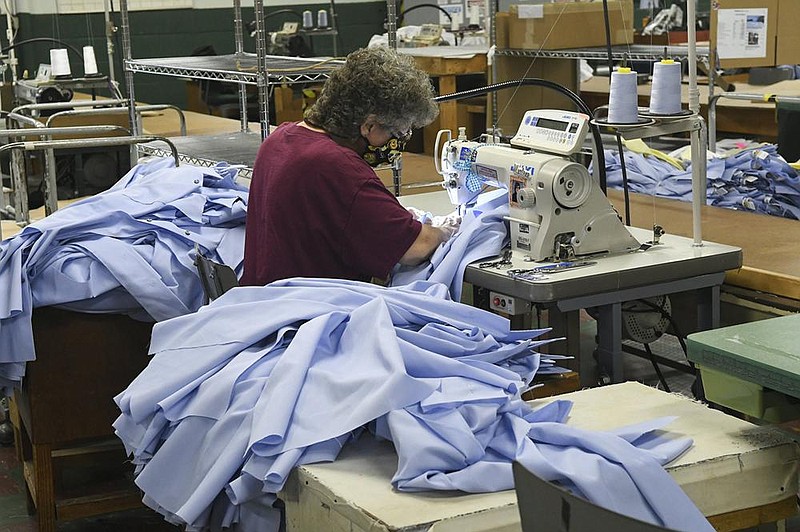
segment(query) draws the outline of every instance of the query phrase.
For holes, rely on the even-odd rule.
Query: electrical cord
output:
[[[580,111],[592,118],[594,114],[588,106],[576,93],[564,86],[552,81],[539,78],[519,78],[521,79],[501,82],[486,86],[434,97],[434,101],[439,103],[482,95],[504,89],[515,88],[522,86],[538,86],[550,89],[560,93],[573,101]],[[605,195],[606,189],[606,173],[604,152],[599,127],[589,122],[596,149],[597,164],[599,171],[599,185]]]
[[[651,362],[659,380],[663,387],[666,392],[670,393],[671,391],[663,375],[659,366],[656,361],[653,353],[648,343],[643,343],[644,348]]]
[[[417,9],[425,7],[431,7],[437,9],[443,13],[447,16],[449,22],[452,24],[452,15],[446,10],[440,6],[435,4],[427,3],[418,4],[401,11],[397,18],[397,22],[398,26],[401,26],[405,15],[410,12]]]
[[[623,149],[620,139],[619,132],[616,133],[619,152],[619,157],[623,180],[624,205],[626,225],[630,225],[630,206],[626,166]],[[609,83],[613,72],[613,54],[611,40],[608,0],[603,0],[603,12],[605,28],[607,59],[609,71]],[[602,147],[597,151],[603,151]],[[603,163],[605,166],[605,161],[603,157]],[[604,186],[603,191],[607,191]],[[605,167],[603,173],[605,176]]]
[[[629,194],[627,170],[623,160],[621,165],[623,189],[625,207],[625,225],[629,226],[631,225],[629,203]],[[618,131],[615,136],[620,157],[620,159],[624,159],[623,146],[621,136]]]
[[[20,46],[37,42],[50,42],[62,45],[75,54],[82,60],[83,56],[81,51],[69,44],[57,39],[46,37],[38,37],[22,40],[1,49],[0,48],[0,53],[6,54],[5,53]]]

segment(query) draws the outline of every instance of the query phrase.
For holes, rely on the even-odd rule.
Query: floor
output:
[[[26,508],[26,497],[21,468],[16,456],[13,445],[0,447],[0,532],[36,532],[38,529],[36,517],[28,515]],[[142,509],[108,514],[66,522],[58,525],[58,532],[176,532],[181,529],[165,522],[161,516],[143,506]]]

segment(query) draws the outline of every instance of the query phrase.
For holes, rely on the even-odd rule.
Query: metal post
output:
[[[338,58],[338,27],[339,27],[336,13],[335,12],[334,2],[335,1],[331,0],[329,7],[330,20],[331,28],[333,31],[333,56]]]
[[[15,149],[11,154],[11,163],[10,168],[13,186],[14,198],[15,220],[18,225],[23,226],[27,225],[29,220],[29,210],[28,205],[27,182],[24,154]]]
[[[490,31],[489,36],[489,41],[490,47],[487,54],[487,61],[489,68],[490,79],[488,80],[489,84],[493,84],[497,82],[497,68],[495,60],[496,40],[496,21],[495,0],[487,0],[488,7],[487,12],[490,20],[489,27]],[[497,111],[498,100],[497,99],[497,91],[492,91],[491,96],[491,110],[490,123],[493,130],[496,128],[498,116]]]
[[[16,83],[18,78],[17,73],[17,59],[15,53],[14,42],[13,17],[14,14],[11,9],[6,9],[6,25],[7,23],[6,35],[9,47],[8,54],[8,60],[5,62],[11,67],[12,83]],[[7,7],[8,7],[8,4],[3,4]]]
[[[698,246],[702,246],[702,219],[701,221],[702,208],[707,202],[706,182],[707,178],[707,163],[706,154],[707,150],[705,122],[699,114],[693,118],[696,122],[695,127],[690,131],[691,141],[692,183],[693,245]]]
[[[259,113],[262,139],[266,139],[269,134],[269,107],[268,76],[265,57],[266,53],[266,35],[264,21],[263,4],[263,0],[254,0],[256,31],[257,78],[257,82],[259,103]]]
[[[690,133],[691,139],[692,178],[693,243],[696,246],[702,246],[701,214],[703,205],[707,202],[706,182],[707,168],[707,141],[705,123],[700,113],[699,96],[699,90],[697,86],[696,19],[696,0],[687,0],[688,57],[689,79],[689,109],[694,115],[696,122]]]
[[[716,152],[716,106],[720,95],[716,95],[709,98],[708,107],[708,147],[711,152]]]
[[[45,216],[49,215],[58,210],[57,185],[57,165],[54,150],[51,148],[45,150],[45,164],[43,180],[44,205],[45,209]],[[44,140],[52,140],[51,136],[45,136]]]
[[[243,54],[243,29],[241,7],[241,0],[234,0],[234,27],[235,45],[236,55]],[[239,83],[238,87],[239,91],[240,123],[242,132],[246,132],[248,129],[247,102],[247,88],[245,84]]]
[[[696,42],[696,0],[688,0],[686,4],[687,8],[688,59],[689,77],[689,110],[698,115],[700,111],[699,98],[699,90],[697,86],[697,65]]]
[[[388,44],[390,49],[396,50],[397,46],[396,29],[397,31],[396,22],[396,9],[395,0],[387,0],[387,26]]]
[[[133,71],[128,67],[128,63],[132,58],[132,51],[130,33],[130,27],[128,13],[127,0],[120,0],[121,27],[122,31],[123,57],[123,68],[125,75],[127,90],[129,112],[130,128],[133,135],[138,135],[142,132],[138,121],[135,109],[135,95],[133,75]],[[135,149],[132,145],[132,162],[136,160],[135,153]]]
[[[116,81],[114,67],[114,48],[113,35],[116,30],[110,17],[110,5],[109,7],[110,0],[104,0],[104,9],[106,44],[108,60],[109,80]]]

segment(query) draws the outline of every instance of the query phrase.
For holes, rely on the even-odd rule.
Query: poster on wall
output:
[[[451,16],[449,17],[442,12],[440,12],[439,19],[439,23],[445,28],[452,30],[456,30],[460,28],[464,21],[464,4],[463,0],[438,0],[438,5]]]
[[[439,18],[439,24],[451,31],[459,29],[486,29],[486,21],[488,14],[488,5],[486,0],[437,0],[440,8],[449,13],[450,17],[440,11]]]
[[[767,56],[767,32],[768,8],[749,8],[747,9],[722,9],[718,10],[717,27],[717,51],[720,59],[746,58],[762,58]]]

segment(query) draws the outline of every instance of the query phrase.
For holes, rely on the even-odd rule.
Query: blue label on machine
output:
[[[471,155],[471,149],[467,147],[462,147],[460,152],[459,159],[466,160],[470,159]]]

